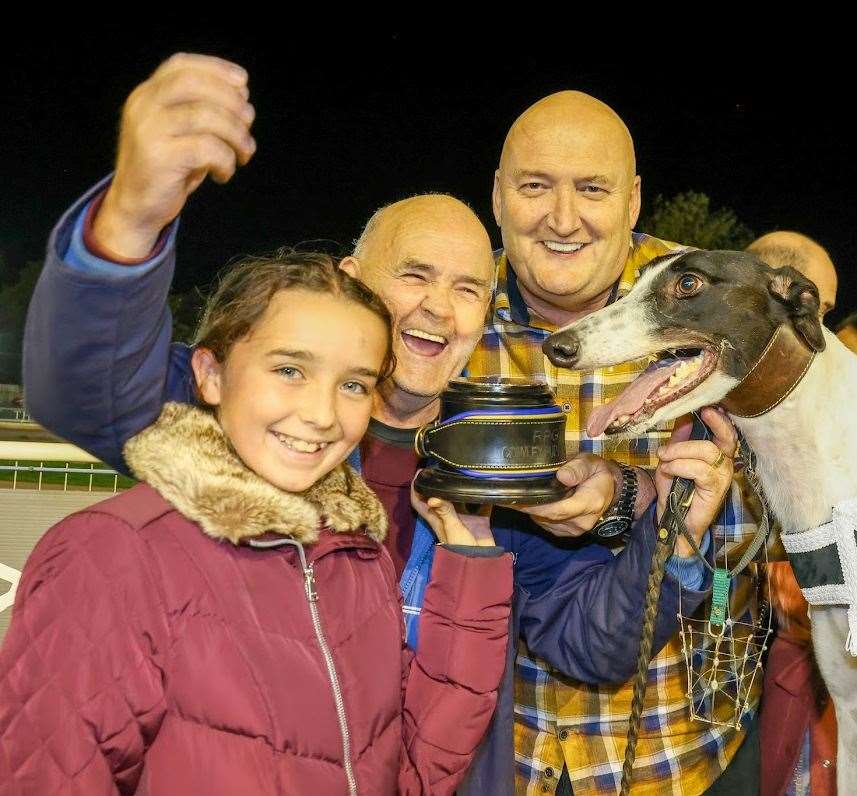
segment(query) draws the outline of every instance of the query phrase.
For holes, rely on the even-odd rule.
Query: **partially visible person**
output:
[[[807,606],[788,562],[776,562],[767,567],[768,586],[777,621],[776,633],[767,660],[760,717],[761,796],[805,796],[835,792],[836,721],[832,703],[815,666]],[[746,248],[774,268],[792,266],[815,283],[819,291],[821,319],[835,306],[838,282],[836,270],[828,252],[813,239],[793,231],[775,231],[761,236]]]
[[[816,284],[819,292],[820,306],[820,317],[824,317],[835,306],[838,282],[837,272],[828,252],[817,242],[805,235],[792,231],[775,231],[764,235],[752,242],[746,250],[755,254],[772,267],[777,268],[788,266],[794,267]]]
[[[852,351],[857,353],[857,313],[852,313],[839,323],[836,329],[836,336]]]
[[[405,645],[395,570],[382,542],[388,525],[382,505],[345,460],[366,432],[375,390],[392,369],[391,318],[382,301],[327,257],[304,254],[243,263],[229,271],[207,308],[191,363],[202,407],[168,402],[156,423],[127,442],[124,456],[141,485],[61,521],[41,540],[24,568],[10,628],[0,655],[0,777],[4,793],[144,793],[224,794],[454,792],[489,724],[505,662],[512,582],[512,557],[495,546],[489,530],[473,535],[440,500],[432,503],[440,542],[421,614],[424,646],[415,656]]]
[[[777,621],[777,633],[768,655],[760,716],[761,764],[761,796],[827,796],[836,792],[836,760],[837,740],[835,711],[814,659],[807,603],[801,592],[790,565],[786,562],[776,562],[766,566],[772,605]]]

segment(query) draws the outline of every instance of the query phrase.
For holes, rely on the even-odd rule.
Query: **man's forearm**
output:
[[[104,194],[94,200],[84,232],[84,242],[87,249],[94,255],[113,264],[124,266],[138,265],[155,258],[162,243],[159,241],[165,228],[158,225],[147,225],[122,211],[111,185]]]
[[[122,468],[121,448],[125,440],[152,421],[160,411],[170,358],[171,322],[166,300],[172,278],[174,230],[167,236],[164,251],[151,263],[127,268],[88,257],[83,238],[84,213],[106,185],[100,184],[77,202],[58,224],[50,238],[45,265],[29,308],[24,345],[24,384],[28,408],[39,422],[115,467]]]

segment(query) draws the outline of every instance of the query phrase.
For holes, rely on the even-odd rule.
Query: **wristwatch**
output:
[[[638,489],[637,475],[633,468],[623,464],[618,464],[622,475],[622,481],[621,486],[611,506],[600,518],[591,531],[595,535],[600,538],[611,538],[629,531],[632,522]]]

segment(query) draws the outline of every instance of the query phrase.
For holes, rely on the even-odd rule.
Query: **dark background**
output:
[[[713,207],[729,206],[757,235],[776,228],[801,230],[828,247],[840,273],[839,297],[832,323],[857,307],[857,278],[853,270],[855,163],[852,155],[851,86],[831,61],[792,47],[764,53],[735,41],[676,41],[654,30],[640,36],[635,47],[612,40],[609,28],[562,40],[559,22],[544,19],[529,33],[514,26],[475,34],[451,24],[417,32],[416,25],[380,25],[367,34],[343,21],[336,34],[319,24],[260,20],[250,33],[222,23],[216,31],[181,20],[147,27],[136,21],[88,23],[72,18],[46,29],[9,27],[3,53],[2,176],[0,183],[0,252],[11,269],[43,257],[44,242],[59,214],[81,192],[111,169],[119,111],[125,96],[167,56],[178,49],[221,55],[242,64],[251,74],[251,99],[257,110],[255,159],[226,187],[205,185],[194,195],[183,219],[177,288],[204,285],[230,257],[323,237],[347,248],[375,207],[404,196],[425,191],[450,191],[473,205],[498,243],[489,203],[492,174],[508,124],[530,103],[554,90],[577,87],[606,101],[627,121],[636,142],[646,210],[655,195],[694,190],[710,195]]]

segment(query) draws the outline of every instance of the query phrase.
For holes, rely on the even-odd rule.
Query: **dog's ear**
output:
[[[818,352],[825,349],[825,341],[819,316],[820,302],[816,285],[794,268],[788,266],[774,269],[769,284],[769,290],[772,295],[786,305],[792,325],[804,342],[814,351]]]

